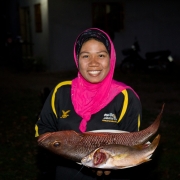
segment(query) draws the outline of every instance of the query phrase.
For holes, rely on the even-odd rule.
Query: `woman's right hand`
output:
[[[111,172],[112,171],[106,170],[102,171],[104,170],[95,170],[94,168],[93,172],[95,172],[97,176],[102,176],[104,172],[105,175],[109,175]]]

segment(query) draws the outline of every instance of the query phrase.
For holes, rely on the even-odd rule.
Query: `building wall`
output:
[[[48,0],[19,0],[20,7],[27,7],[27,5],[30,9],[30,22],[32,38],[33,48],[33,56],[37,58],[42,58],[43,62],[48,66],[49,66],[49,29],[48,10]],[[39,3],[41,4],[42,24],[42,32],[36,32],[35,29],[35,24],[34,9],[34,5]]]
[[[50,62],[51,66],[50,67],[51,70],[58,70],[75,68],[75,64],[73,60],[73,46],[76,38],[81,31],[87,28],[91,27],[91,5],[90,1],[79,0],[71,1],[73,0],[68,0],[59,2],[59,0],[54,0],[49,3],[49,7],[50,11],[49,13],[50,33],[51,58]]]
[[[138,40],[141,48],[141,55],[144,57],[145,52],[168,49],[172,51],[172,55],[178,60],[180,57],[180,53],[179,49],[180,45],[180,38],[179,34],[180,30],[180,2],[177,0],[168,0],[164,1],[160,0],[150,0],[152,1],[144,0],[117,0],[113,2],[122,2],[124,5],[124,10],[125,16],[124,23],[125,27],[121,32],[115,33],[115,37],[114,42],[117,54],[117,65],[119,65],[123,58],[121,51],[123,49],[131,46],[136,36]],[[92,13],[91,6],[92,2],[107,2],[104,0],[95,1],[91,0],[49,0],[47,5],[46,0],[26,0],[30,5],[33,10],[33,3],[41,2],[42,6],[46,6],[43,11],[43,34],[38,34],[34,32],[34,27],[32,26],[34,46],[34,51],[35,55],[42,56],[50,71],[57,71],[76,68],[73,59],[73,47],[75,40],[79,33],[92,26]],[[33,22],[33,12],[32,14],[32,24]]]
[[[180,3],[177,1],[142,1],[138,1],[131,1],[126,4],[126,26],[125,33],[123,37],[129,42],[132,38],[136,36],[139,40],[140,45],[143,52],[144,53],[148,51],[153,51],[166,49],[170,49],[175,56],[180,56],[177,46],[174,44],[179,43],[180,39],[177,32],[180,32],[180,17],[179,19],[180,11],[179,13]]]

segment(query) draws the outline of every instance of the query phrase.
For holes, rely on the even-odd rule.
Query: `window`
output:
[[[92,3],[92,26],[95,27],[99,28],[105,31],[109,34],[112,39],[114,39],[114,32],[119,32],[124,29],[124,11],[123,4],[121,3],[114,2],[111,2],[107,3]]]
[[[34,6],[34,10],[35,24],[35,31],[38,32],[42,32],[42,25],[41,10],[41,5],[39,4],[35,4]]]

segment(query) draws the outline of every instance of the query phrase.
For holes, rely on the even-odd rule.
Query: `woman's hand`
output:
[[[105,175],[108,175],[112,172],[108,170],[103,170],[105,171],[101,170],[93,170],[93,172],[95,172],[97,176],[102,176],[104,172]]]

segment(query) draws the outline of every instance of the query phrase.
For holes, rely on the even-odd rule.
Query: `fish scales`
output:
[[[103,145],[114,144],[118,144],[122,145],[131,146],[142,144],[148,141],[157,131],[158,130],[164,106],[164,104],[160,113],[157,117],[155,121],[150,126],[143,130],[137,132],[121,133],[99,132],[92,132],[78,133],[72,130],[59,131],[51,133],[44,134],[39,136],[38,140],[38,144],[43,147],[50,150],[51,151],[64,157],[75,161],[80,162],[80,160],[92,151],[97,148]]]

